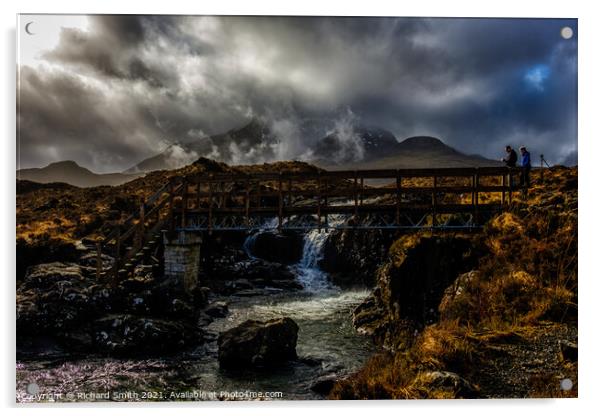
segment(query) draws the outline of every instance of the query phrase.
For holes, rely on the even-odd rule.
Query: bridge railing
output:
[[[317,228],[328,227],[328,215],[341,214],[353,217],[355,226],[360,224],[359,218],[363,215],[379,215],[387,217],[386,224],[376,228],[416,226],[416,217],[429,218],[428,226],[434,227],[444,218],[461,214],[468,214],[472,225],[478,224],[481,214],[503,209],[511,204],[516,192],[521,190],[519,183],[521,168],[493,167],[475,168],[397,169],[342,171],[279,172],[243,174],[208,174],[185,178],[178,194],[172,195],[171,228],[200,230],[257,228],[260,223],[257,218],[277,218],[279,229],[291,224],[291,217],[313,218],[316,222],[310,227]]]
[[[182,190],[182,178],[177,177],[170,180],[148,198],[140,203],[139,210],[131,214],[125,219],[121,221],[105,236],[97,240],[96,245],[97,259],[96,257],[97,279],[109,275],[115,277],[121,272],[125,274],[130,273],[136,265],[135,255],[141,256],[141,251],[148,240],[162,228],[172,223],[173,208],[168,205],[174,203],[174,197]],[[103,270],[102,253],[110,253],[114,260],[112,265],[108,271]]]

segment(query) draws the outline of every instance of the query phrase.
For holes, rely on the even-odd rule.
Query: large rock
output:
[[[387,230],[348,230],[334,230],[328,237],[324,246],[324,253],[323,258],[320,262],[320,267],[325,271],[329,272],[334,283],[341,287],[365,286],[370,287],[374,286],[374,276],[377,269],[387,258],[388,248],[398,233]]]
[[[298,233],[287,231],[279,233],[275,232],[261,232],[251,237],[249,248],[252,255],[265,260],[285,264],[293,264],[299,262],[302,256],[304,243],[302,235]]]
[[[439,306],[446,290],[459,274],[466,272],[475,266],[478,259],[482,253],[475,249],[470,239],[461,237],[426,237],[417,235],[401,237],[390,248],[389,261],[377,271],[377,286],[372,293],[354,312],[354,325],[361,331],[374,336],[379,344],[387,344],[401,338],[397,336],[399,331],[410,333],[434,322],[439,318]]]
[[[94,279],[86,276],[80,266],[74,263],[66,263],[54,262],[30,267],[21,285],[17,288],[16,297],[16,323],[18,336],[32,336],[46,333],[51,334],[77,327],[103,313],[111,309],[110,299],[111,295],[110,291],[97,283]]]
[[[93,324],[93,340],[97,351],[113,355],[125,355],[156,354],[174,352],[186,347],[197,345],[203,342],[203,334],[196,326],[188,324],[183,321],[171,321],[124,314],[106,316],[97,320]]]
[[[79,264],[54,262],[30,267],[22,283],[17,287],[16,318],[18,346],[39,344],[36,340],[46,338],[53,340],[67,351],[92,351],[112,354],[133,355],[140,353],[164,353],[201,342],[205,335],[198,327],[198,308],[206,306],[208,289],[198,289],[198,293],[189,294],[164,282],[157,284],[152,279],[129,278],[112,287],[96,281],[95,274]]]
[[[292,319],[285,317],[264,322],[253,320],[247,320],[238,326],[220,334],[218,339],[219,353],[218,357],[221,368],[237,368],[271,366],[297,358],[296,347],[298,332],[298,326]]]
[[[339,378],[336,374],[330,374],[320,377],[316,380],[310,385],[310,389],[315,392],[321,395],[326,396],[331,392]]]
[[[211,302],[204,311],[204,313],[213,318],[222,318],[228,315],[228,306],[227,302],[221,301]]]
[[[450,393],[456,398],[461,398],[470,399],[479,397],[479,389],[467,380],[452,372],[446,371],[431,371],[429,372],[421,373],[418,378],[422,385],[428,388],[429,391],[438,390],[448,391]]]
[[[266,293],[263,289],[276,288],[284,290],[298,290],[304,287],[298,282],[295,274],[289,267],[279,263],[270,262],[259,259],[243,261],[230,265],[225,265],[219,272],[211,282],[212,286],[224,294],[230,294],[244,292],[249,292]]]
[[[565,361],[576,362],[578,361],[578,348],[577,344],[571,342],[565,341],[559,341],[560,350],[560,354],[561,360]]]

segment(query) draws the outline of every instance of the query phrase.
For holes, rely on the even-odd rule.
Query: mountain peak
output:
[[[440,139],[430,136],[414,136],[408,138],[404,140],[399,144],[409,146],[433,147],[439,147],[444,146],[449,147],[443,143]]]
[[[63,160],[65,161],[60,161],[51,163],[46,167],[48,168],[52,167],[61,168],[83,168],[76,162],[72,160]]]

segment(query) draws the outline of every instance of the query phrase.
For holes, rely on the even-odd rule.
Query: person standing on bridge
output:
[[[509,145],[507,145],[505,149],[507,154],[507,156],[501,160],[504,162],[506,166],[512,168],[516,167],[516,164],[518,159],[516,151]],[[509,175],[510,187],[511,185],[512,187],[514,182],[512,173],[510,173]]]
[[[520,146],[521,158],[521,165],[522,169],[521,178],[521,186],[525,186],[525,194],[527,189],[530,185],[530,177],[531,163],[530,154],[527,150],[525,146]]]
[[[507,156],[501,160],[509,167],[516,167],[516,164],[518,159],[516,151],[509,145],[508,146],[507,144],[506,149]]]

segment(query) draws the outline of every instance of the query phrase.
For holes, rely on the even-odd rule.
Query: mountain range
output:
[[[52,163],[43,168],[36,168],[22,169],[17,171],[17,179],[31,181],[39,183],[65,183],[80,187],[90,187],[106,185],[114,186],[119,185],[134,179],[142,175],[141,173],[135,174],[114,173],[102,174],[95,173],[79,165],[73,161],[63,161]]]
[[[287,144],[281,142],[268,126],[254,118],[247,124],[239,128],[232,129],[224,133],[201,138],[188,143],[173,143],[160,153],[145,159],[121,173],[96,174],[72,161],[64,161],[51,164],[43,168],[24,169],[17,171],[17,178],[41,183],[62,182],[81,187],[122,184],[152,171],[176,169],[187,165],[202,157],[212,159],[234,165],[260,163],[281,159],[279,151]],[[308,162],[329,170],[356,169],[495,166],[501,163],[478,155],[467,155],[447,145],[437,138],[426,136],[411,137],[399,142],[391,132],[381,128],[353,125],[334,129],[311,144],[305,151],[302,158]]]
[[[333,130],[310,146],[303,156],[305,161],[327,169],[396,168],[494,166],[501,163],[478,155],[467,155],[447,145],[437,138],[425,136],[412,137],[399,142],[391,132],[381,128],[356,125],[342,130]],[[276,160],[278,156],[277,150],[282,144],[266,125],[254,118],[250,123],[222,134],[205,137],[187,144],[178,143],[171,145],[164,151],[139,163],[124,171],[124,173],[146,172],[154,170],[178,168],[190,163],[202,156],[235,165],[257,163]]]

